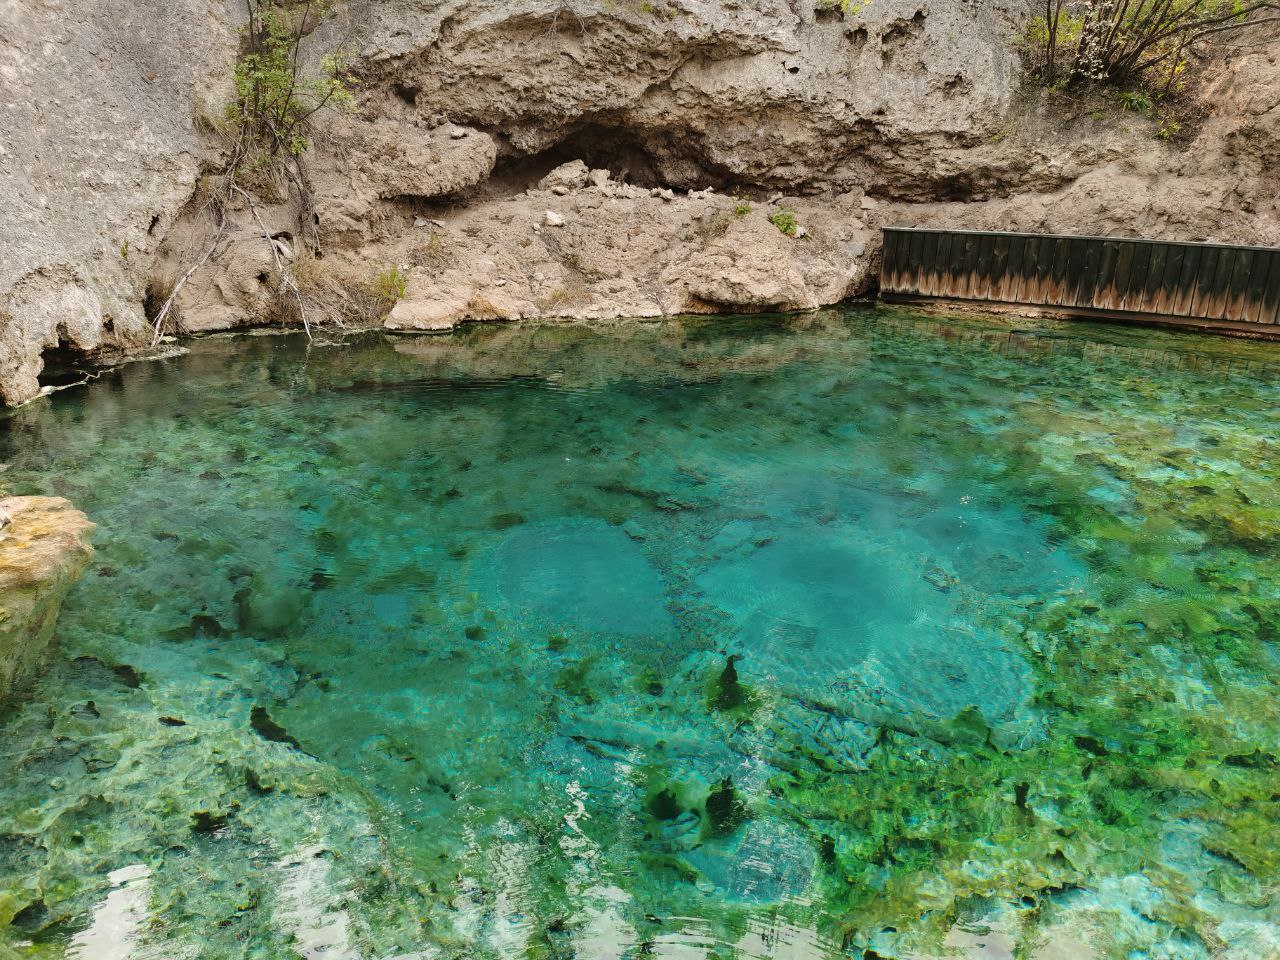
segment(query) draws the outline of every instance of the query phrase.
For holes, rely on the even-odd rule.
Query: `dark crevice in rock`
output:
[[[265,708],[259,705],[254,705],[251,710],[250,721],[251,728],[261,737],[266,740],[284,744],[308,756],[313,756],[304,749],[298,740],[289,734],[287,730],[273,719]]]
[[[902,18],[893,21],[881,37],[881,47],[887,50],[892,50],[904,46],[912,39],[918,36],[923,32],[927,14],[918,9],[910,19]]]
[[[582,160],[591,169],[607,169],[612,179],[648,188],[674,186],[665,178],[653,153],[635,132],[622,125],[602,123],[589,123],[572,130],[551,147],[531,155],[505,156],[498,161],[488,185],[493,192],[508,195],[519,193],[534,186],[554,168],[574,160]]]
[[[84,353],[71,347],[67,341],[60,339],[57,346],[44,350],[41,354],[43,368],[38,380],[41,387],[60,387],[79,382],[87,375]]]
[[[506,144],[507,138],[500,130],[487,131],[504,146],[491,176],[468,200],[513,196],[533,187],[557,166],[579,159],[590,168],[607,170],[612,180],[648,189],[659,188],[681,191],[711,187],[724,192],[742,187],[769,188],[774,184],[746,182],[701,154],[697,132],[683,129],[637,131],[621,119],[600,117],[572,128],[550,147],[533,154],[521,154]]]
[[[410,107],[416,107],[417,103],[417,98],[422,89],[417,85],[412,83],[400,81],[392,84],[392,89],[398,99]]]
[[[634,132],[622,126],[590,124],[578,129],[560,142],[559,148],[566,155],[566,160],[580,158],[591,168],[609,170],[612,179],[635,184],[644,187],[669,187],[650,151]]]

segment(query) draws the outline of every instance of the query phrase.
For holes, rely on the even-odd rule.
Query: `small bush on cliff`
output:
[[[344,56],[339,50],[322,58],[318,74],[305,76],[299,54],[303,39],[330,11],[333,0],[248,0],[249,20],[246,36],[247,49],[238,62],[235,71],[236,100],[228,107],[228,119],[271,156],[283,153],[296,158],[307,148],[307,125],[313,115],[326,106],[347,107],[352,103],[352,83]]]
[[[396,267],[391,267],[379,273],[374,282],[374,293],[380,299],[392,305],[404,298],[407,288],[407,276],[404,271]]]
[[[853,15],[863,10],[870,0],[818,0],[817,7],[820,9],[832,9],[837,10],[846,15]]]
[[[1122,91],[1119,96],[1119,101],[1123,109],[1130,112],[1145,112],[1151,109],[1152,101],[1149,95],[1141,91]]]
[[[798,226],[798,222],[795,213],[788,208],[782,208],[770,215],[769,220],[779,231],[788,236],[796,236]]]
[[[1204,41],[1219,34],[1237,32],[1280,20],[1280,0],[1043,0],[1043,14],[1029,22],[1027,38],[1040,78],[1048,85],[1077,86],[1094,82],[1122,88],[1144,87],[1156,99],[1172,92],[1191,55]]]
[[[205,131],[228,139],[227,159],[218,176],[210,176],[191,202],[217,222],[213,238],[199,258],[175,282],[170,293],[153,315],[153,346],[163,336],[178,295],[189,278],[215,254],[228,228],[228,210],[246,208],[272,255],[278,280],[279,313],[293,313],[311,336],[306,304],[290,261],[318,252],[319,240],[312,200],[312,189],[304,161],[313,117],[326,107],[350,108],[354,83],[341,50],[320,57],[317,69],[308,70],[308,59],[302,55],[303,41],[331,11],[335,0],[244,0],[248,15],[241,54],[234,68],[235,96],[221,123],[207,116],[197,117],[197,125]],[[280,203],[296,199],[296,232],[269,231],[255,205],[255,196]]]

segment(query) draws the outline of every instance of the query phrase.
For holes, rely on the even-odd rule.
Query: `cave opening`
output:
[[[612,179],[644,188],[686,189],[691,181],[703,186],[714,186],[718,189],[732,186],[724,177],[706,173],[707,166],[701,158],[692,155],[676,156],[654,149],[655,145],[626,126],[602,123],[589,123],[574,129],[550,147],[530,155],[509,155],[500,159],[490,180],[495,192],[516,193],[529,189],[556,167],[574,160],[582,160],[590,169],[607,169]],[[687,137],[672,138],[687,145]]]
[[[81,382],[91,373],[83,353],[72,348],[67,341],[60,339],[56,345],[41,352],[42,369],[37,379],[40,388],[58,388]]]

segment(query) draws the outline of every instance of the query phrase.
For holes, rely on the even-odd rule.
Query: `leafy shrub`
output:
[[[398,267],[391,267],[378,274],[373,283],[375,295],[380,299],[394,305],[405,296],[407,288],[407,274]]]
[[[783,207],[769,216],[769,220],[779,231],[788,236],[794,237],[797,234],[798,224],[795,213],[791,209]]]
[[[1280,9],[1278,0],[1044,0],[1044,14],[1029,22],[1026,41],[1039,61],[1036,65],[1042,80],[1049,85],[1075,85],[1094,82],[1125,88],[1147,86],[1158,96],[1167,96],[1195,48],[1212,35],[1243,30],[1280,19],[1269,14]]]
[[[235,100],[228,108],[228,120],[273,156],[281,152],[297,157],[307,149],[307,121],[326,104],[342,108],[351,106],[353,81],[348,72],[345,57],[340,51],[324,56],[318,76],[303,76],[299,51],[304,36],[331,10],[334,0],[304,0],[300,3],[290,3],[286,0],[248,0],[249,20],[246,37],[248,49],[234,67]]]
[[[318,218],[314,215],[311,183],[303,164],[311,118],[325,106],[352,107],[354,82],[341,51],[332,51],[321,59],[318,72],[307,74],[301,48],[303,40],[332,9],[336,0],[243,0],[248,16],[241,55],[234,68],[234,96],[221,122],[205,114],[196,114],[197,128],[228,140],[227,159],[217,177],[203,178],[197,192],[216,222],[213,239],[192,268],[183,273],[152,317],[153,345],[159,342],[174,311],[177,295],[197,266],[211,258],[228,225],[228,210],[235,205],[246,204],[271,252],[280,278],[279,297],[293,301],[293,313],[311,337],[306,303],[292,270],[285,264],[255,205],[255,196],[274,202],[286,201],[291,186],[299,200],[295,234],[299,254],[317,253],[319,246]],[[276,304],[281,317],[286,316],[282,305]]]
[[[860,12],[866,7],[868,0],[818,0],[817,7],[820,9],[832,9],[837,10],[847,16],[856,14]]]
[[[1125,91],[1120,94],[1119,99],[1121,105],[1124,110],[1132,112],[1145,112],[1151,109],[1152,105],[1151,97],[1145,93],[1138,91]]]

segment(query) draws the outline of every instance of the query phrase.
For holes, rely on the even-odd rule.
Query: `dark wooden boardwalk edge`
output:
[[[951,302],[1007,312],[1160,325],[1257,339],[1280,340],[1280,248],[1138,240],[1134,239],[885,227],[880,295],[887,302]]]

